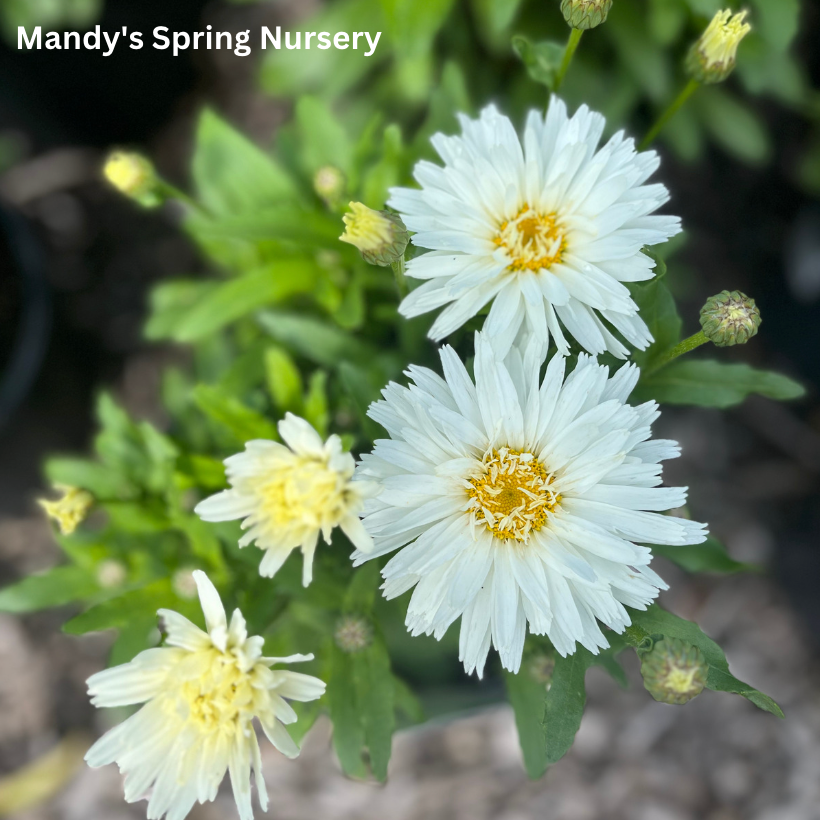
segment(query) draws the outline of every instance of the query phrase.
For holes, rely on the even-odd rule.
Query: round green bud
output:
[[[403,258],[409,237],[406,227],[398,215],[387,211],[376,211],[359,202],[349,202],[351,212],[343,216],[345,231],[340,237],[341,241],[354,245],[360,252],[364,260],[371,264],[381,266],[389,266]]]
[[[334,640],[337,646],[344,652],[350,654],[360,652],[371,645],[373,638],[373,629],[370,623],[362,617],[353,615],[346,615],[338,620],[334,633]]]
[[[588,30],[596,27],[604,22],[612,6],[613,0],[561,0],[561,10],[565,20],[571,28],[581,30]]]
[[[701,652],[696,646],[675,638],[663,637],[652,645],[651,649],[639,651],[641,659],[641,672],[645,687],[656,701],[678,705],[684,704],[701,693],[706,683],[708,666]]]
[[[757,334],[762,318],[754,300],[739,291],[724,291],[709,298],[700,312],[700,322],[704,335],[718,347],[732,346],[738,344],[744,344]]]

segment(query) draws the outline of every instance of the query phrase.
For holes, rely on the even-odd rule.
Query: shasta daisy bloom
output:
[[[675,441],[651,440],[650,426],[659,414],[655,401],[633,407],[626,403],[640,373],[634,365],[624,365],[610,377],[608,368],[583,354],[565,380],[565,357],[553,356],[540,382],[541,346],[533,341],[523,354],[515,345],[503,360],[484,334],[476,334],[475,383],[451,347],[441,348],[444,379],[427,369],[413,366],[406,372],[414,383],[410,388],[391,383],[368,412],[392,437],[377,441],[373,453],[363,456],[359,475],[382,482],[383,491],[367,503],[363,523],[375,540],[372,554],[354,553],[355,564],[399,549],[382,570],[384,597],[393,598],[414,587],[405,622],[410,631],[442,637],[451,624],[461,617],[460,656],[468,672],[482,672],[491,644],[497,649],[506,670],[519,670],[527,623],[532,634],[547,635],[564,657],[580,643],[594,653],[609,644],[598,622],[620,633],[631,623],[626,606],[644,610],[666,584],[649,566],[653,554],[644,544],[684,545],[705,540],[703,524],[658,513],[683,505],[687,489],[660,487],[661,461],[680,454]]]
[[[140,710],[99,739],[85,756],[92,768],[116,762],[125,777],[125,799],[130,802],[148,798],[148,819],[183,820],[196,802],[212,801],[227,770],[241,820],[252,820],[250,777],[253,772],[261,808],[267,810],[267,795],[261,768],[260,752],[253,724],[255,717],[274,746],[288,757],[295,757],[300,751],[284,727],[298,718],[287,700],[312,701],[324,694],[325,684],[315,677],[290,671],[270,668],[273,664],[312,660],[313,655],[294,655],[282,658],[262,657],[263,637],[247,635],[245,620],[237,608],[229,624],[217,590],[201,570],[194,573],[207,628],[204,632],[174,610],[158,610],[167,636],[165,647],[145,650],[128,663],[95,674],[87,681],[94,706],[117,707],[145,703]]]
[[[308,422],[288,412],[277,427],[285,445],[273,441],[257,440],[246,442],[245,451],[225,459],[226,472],[231,488],[209,497],[198,504],[194,510],[203,520],[213,522],[242,519],[242,528],[248,530],[238,543],[241,548],[251,543],[266,551],[259,568],[262,576],[274,577],[294,548],[300,548],[304,554],[303,583],[306,587],[312,580],[312,561],[320,533],[329,545],[333,528],[340,527],[357,548],[365,552],[372,548],[372,540],[362,526],[358,516],[366,497],[379,489],[374,483],[352,481],[355,463],[351,454],[342,451],[341,439],[332,434],[325,443]]]
[[[660,164],[656,152],[635,153],[634,141],[619,132],[599,149],[605,118],[583,106],[570,119],[563,101],[553,96],[546,118],[534,110],[528,117],[521,141],[508,118],[489,105],[475,121],[461,115],[462,136],[433,135],[432,144],[444,162],[443,168],[425,160],[417,163],[414,174],[422,189],[392,188],[389,205],[399,212],[415,245],[432,250],[408,262],[406,274],[427,281],[406,297],[399,310],[410,318],[447,306],[430,329],[431,339],[443,339],[492,302],[484,327],[503,354],[524,326],[544,343],[552,336],[560,352],[566,354],[570,347],[561,325],[589,353],[609,352],[623,359],[629,351],[612,333],[613,328],[640,350],[653,339],[624,283],[651,279],[654,263],[641,249],[665,241],[680,231],[680,218],[652,213],[668,200],[668,190],[661,184],[644,184]]]

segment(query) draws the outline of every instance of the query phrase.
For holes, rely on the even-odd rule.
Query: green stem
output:
[[[209,215],[206,210],[202,205],[187,194],[163,179],[157,179],[155,185],[156,192],[164,199],[176,199],[189,207],[193,210],[205,215]]]
[[[646,378],[652,375],[666,366],[678,357],[687,353],[708,342],[709,340],[701,330],[693,335],[683,340],[668,351],[651,367],[643,371],[642,377]]]
[[[565,49],[561,65],[555,79],[553,87],[554,92],[558,91],[563,81],[576,50],[583,34],[583,30],[577,29],[572,29]]]
[[[402,257],[391,265],[394,275],[400,298],[403,299],[408,293],[408,288],[405,273],[405,259],[403,255]]]
[[[688,83],[677,97],[658,119],[643,139],[639,146],[639,150],[644,150],[648,148],[666,125],[700,85],[698,81],[694,79],[690,79]]]

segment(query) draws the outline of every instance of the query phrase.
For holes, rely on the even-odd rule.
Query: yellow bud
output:
[[[152,164],[145,158],[138,154],[120,151],[115,151],[109,155],[104,165],[103,172],[107,181],[120,192],[135,199],[141,199],[153,189],[156,177]]]
[[[339,239],[356,247],[368,263],[387,267],[402,258],[408,242],[408,233],[401,219],[395,214],[385,211],[376,211],[358,202],[350,202],[351,213],[343,215],[346,230]]]
[[[54,501],[39,498],[38,502],[45,511],[48,517],[56,522],[62,534],[69,535],[74,532],[76,528],[86,517],[94,502],[93,496],[87,491],[74,487],[63,485],[55,485],[55,489],[59,490],[63,493],[62,497]]]
[[[716,13],[706,30],[692,47],[687,58],[686,67],[689,74],[697,81],[706,84],[718,83],[726,79],[735,67],[737,46],[751,29],[750,25],[744,22],[747,12],[743,11],[733,15],[731,10],[723,10]]]

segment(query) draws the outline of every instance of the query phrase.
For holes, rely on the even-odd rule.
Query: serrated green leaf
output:
[[[183,343],[191,343],[216,332],[225,326],[256,310],[283,300],[298,293],[311,292],[315,285],[319,269],[312,260],[300,258],[279,261],[222,283],[211,289],[195,304],[186,311],[178,314],[174,326],[168,329],[168,338]]]
[[[333,743],[334,749],[344,772],[353,777],[364,778],[367,773],[361,753],[365,743],[365,732],[361,722],[357,701],[357,690],[353,672],[352,656],[341,651],[335,644],[331,643],[329,652],[330,670],[327,691],[327,698],[330,716],[333,726]]]
[[[198,196],[208,211],[213,215],[230,217],[270,206],[278,201],[294,198],[296,191],[295,185],[287,173],[270,157],[214,112],[207,109],[201,114],[197,128],[196,141],[192,163],[192,172]]]
[[[512,38],[512,46],[514,51],[520,58],[526,67],[529,75],[534,81],[542,84],[551,89],[554,84],[556,76],[562,62],[566,45],[550,41],[533,42],[523,35],[517,35]]]
[[[351,655],[359,709],[364,730],[365,740],[369,752],[372,771],[376,778],[382,782],[386,779],[389,760],[391,755],[392,737],[395,726],[395,683],[391,672],[389,655],[381,638],[377,635],[370,646],[364,650]]]
[[[757,566],[737,561],[730,556],[723,545],[716,538],[709,537],[703,544],[677,546],[659,545],[650,545],[653,553],[664,557],[691,573],[702,572],[729,573],[760,571]]]
[[[595,656],[583,647],[578,646],[574,654],[565,658],[557,655],[551,685],[546,697],[545,728],[547,741],[546,750],[546,761],[549,766],[561,759],[571,747],[580,725],[586,703],[585,680],[586,670],[595,662]]]
[[[728,662],[723,651],[717,643],[702,632],[698,625],[660,608],[657,604],[653,604],[646,611],[630,610],[633,626],[626,631],[636,628],[644,633],[652,635],[657,634],[677,638],[698,647],[710,667],[707,679],[707,687],[714,690],[740,694],[748,699],[758,707],[779,717],[783,717],[782,710],[771,698],[737,679],[730,672]]]
[[[548,766],[547,751],[547,738],[545,718],[547,689],[545,683],[537,681],[524,671],[517,674],[504,671],[504,680],[508,699],[513,709],[521,749],[527,774],[531,779],[537,779],[543,775]]]
[[[255,439],[277,440],[278,436],[275,425],[263,416],[240,402],[238,399],[225,395],[218,389],[210,385],[198,384],[193,392],[193,398],[198,407],[208,416],[229,431],[240,444]]]
[[[258,320],[263,329],[284,346],[320,365],[334,368],[344,361],[371,361],[378,355],[375,350],[346,332],[327,323],[311,318],[279,311],[264,311],[258,315]]]
[[[78,635],[93,631],[126,627],[136,619],[156,614],[158,609],[179,603],[171,588],[170,580],[166,578],[152,583],[140,589],[130,591],[93,606],[85,612],[73,618],[63,625],[63,631],[69,634]]]
[[[633,285],[630,289],[633,299],[638,307],[641,317],[647,325],[654,339],[653,343],[644,351],[635,350],[633,357],[635,362],[642,368],[651,367],[663,354],[680,341],[682,324],[674,299],[664,280],[665,264],[654,279],[645,284],[640,283]],[[656,259],[656,269],[663,263]]]
[[[0,589],[0,611],[14,613],[32,612],[42,609],[59,606],[89,597],[100,590],[96,578],[83,568],[71,565],[65,565],[53,568],[41,574],[31,575],[14,584]]]
[[[290,355],[281,347],[273,345],[266,349],[264,356],[264,363],[267,387],[274,405],[282,413],[288,411],[299,413],[302,406],[302,381],[300,372]]]
[[[641,379],[631,398],[632,403],[653,399],[660,403],[724,408],[740,404],[748,395],[757,394],[778,400],[796,399],[804,395],[804,388],[792,379],[774,372],[757,370],[745,364],[726,364],[715,360],[701,359],[686,359],[675,361],[653,374]]]

